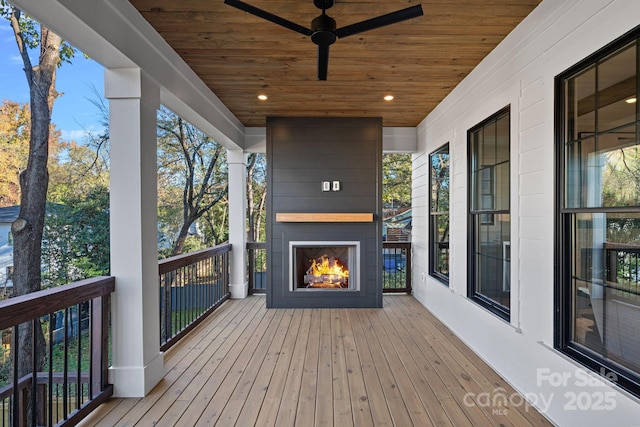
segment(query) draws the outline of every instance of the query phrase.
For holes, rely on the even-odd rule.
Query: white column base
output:
[[[164,363],[164,357],[163,353],[160,353],[147,365],[143,367],[109,367],[109,383],[114,385],[113,393],[113,397],[124,398],[143,397],[152,390],[154,386],[158,384],[167,373]]]
[[[233,299],[242,299],[247,297],[248,295],[248,282],[246,282],[242,284],[229,284],[229,289],[231,296],[229,296]]]

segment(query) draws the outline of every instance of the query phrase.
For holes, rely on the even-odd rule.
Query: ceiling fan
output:
[[[329,46],[334,43],[337,39],[382,27],[424,15],[421,5],[417,5],[336,29],[336,21],[326,14],[326,10],[333,6],[335,0],[314,0],[315,6],[323,11],[320,15],[313,19],[310,28],[305,27],[239,0],[224,0],[224,3],[289,29],[310,37],[313,43],[318,44],[318,67],[317,80],[327,80],[329,52]]]

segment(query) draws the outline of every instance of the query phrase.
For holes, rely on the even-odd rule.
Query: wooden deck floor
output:
[[[194,426],[208,425],[234,426],[412,426],[542,426],[551,424],[533,408],[518,404],[504,407],[492,406],[477,396],[494,397],[502,392],[508,401],[514,391],[501,377],[492,370],[411,296],[384,296],[384,309],[265,309],[264,297],[257,296],[227,302],[204,323],[168,352],[165,358],[168,374],[146,397],[137,399],[113,399],[100,407],[82,426]]]

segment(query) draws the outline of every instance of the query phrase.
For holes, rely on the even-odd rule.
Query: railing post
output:
[[[248,271],[248,280],[249,288],[248,290],[249,294],[253,293],[255,286],[255,251],[250,245],[250,243],[247,243]]]
[[[119,397],[142,397],[156,385],[165,374],[164,359],[159,347],[159,308],[157,236],[157,169],[156,116],[160,103],[160,88],[141,69],[105,69],[105,95],[109,100],[110,152],[111,181],[110,190],[110,219],[111,273],[116,277],[117,287],[112,299],[114,315],[112,319],[113,337],[113,364],[110,369],[110,378],[114,388],[114,394]]]
[[[228,175],[229,191],[229,240],[233,247],[238,249],[231,252],[231,272],[229,284],[229,289],[232,298],[245,298],[248,294],[247,270],[245,253],[246,241],[246,181],[247,169],[246,171],[247,155],[241,150],[227,150]]]

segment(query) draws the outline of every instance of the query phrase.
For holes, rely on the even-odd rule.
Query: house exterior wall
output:
[[[418,148],[413,158],[413,291],[419,300],[508,381],[557,425],[637,425],[640,401],[609,382],[596,377],[586,385],[582,378],[589,372],[554,349],[554,200],[555,196],[554,77],[640,24],[640,2],[629,0],[609,1],[545,0],[418,126]],[[511,315],[508,323],[467,298],[468,207],[467,202],[467,130],[506,106],[511,107]],[[450,282],[448,287],[428,275],[429,154],[447,142],[451,145],[451,185]],[[613,395],[614,403],[603,410],[572,408],[571,397],[579,397],[591,401]]]

